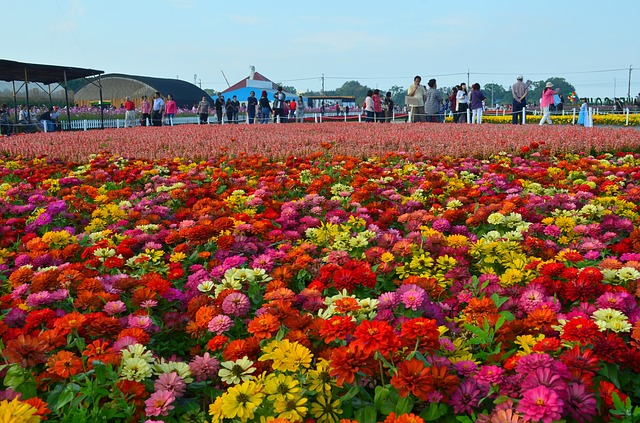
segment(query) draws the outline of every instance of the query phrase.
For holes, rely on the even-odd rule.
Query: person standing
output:
[[[167,124],[171,126],[173,126],[173,121],[174,117],[177,112],[177,105],[173,98],[172,94],[168,94],[167,98],[166,107],[166,114]]]
[[[517,78],[517,82],[512,86],[512,95],[513,99],[512,106],[512,124],[523,124],[522,114],[523,109],[526,109],[526,98],[528,94],[528,85],[523,82],[523,76],[519,75]]]
[[[6,104],[2,104],[0,107],[0,135],[7,135],[7,136],[11,134],[11,127],[9,121],[9,112]]]
[[[430,79],[428,82],[428,87],[429,87],[426,91],[426,95],[424,105],[425,120],[428,122],[438,122],[438,115],[440,111],[443,101],[441,93],[437,90],[437,86],[436,79]]]
[[[237,124],[238,122],[238,118],[240,107],[240,102],[237,100],[237,96],[233,95],[231,103],[232,109],[232,113],[231,122]]]
[[[554,96],[558,90],[553,90],[553,83],[547,82],[543,91],[541,100],[540,105],[542,109],[543,115],[540,121],[539,125],[542,126],[546,121],[548,124],[552,124],[550,117],[551,110],[550,106],[554,104]]]
[[[408,96],[415,98],[415,104],[410,105],[411,118],[412,122],[425,122],[424,109],[424,104],[426,97],[426,91],[425,87],[421,85],[421,76],[414,76],[414,82],[408,89]]]
[[[480,89],[481,88],[479,83],[474,83],[472,86],[472,91],[470,95],[471,99],[472,123],[478,124],[482,124],[482,119],[484,104],[485,97],[483,93]]]
[[[293,122],[295,118],[296,114],[297,107],[297,103],[295,99],[294,99],[289,102],[289,120]]]
[[[450,110],[453,112],[453,117],[452,122],[456,124],[458,116],[456,97],[459,90],[459,86],[455,85],[457,86],[454,86],[451,93],[448,97],[450,106]]]
[[[460,88],[456,95],[456,101],[458,113],[458,122],[466,123],[467,121],[468,99],[466,82],[465,84],[464,82],[460,84]]]
[[[380,90],[376,88],[373,92],[373,96],[372,97],[374,105],[374,119],[376,122],[383,123],[384,121],[384,116],[382,106],[382,100],[380,96]]]
[[[135,119],[136,115],[135,110],[135,104],[128,95],[124,104],[125,112],[125,128],[130,127],[135,127]]]
[[[141,120],[141,126],[146,126],[150,124],[151,118],[151,106],[147,96],[143,94],[141,104],[141,111],[142,115]]]
[[[249,124],[253,124],[255,120],[256,110],[256,108],[258,104],[258,100],[255,96],[255,92],[254,91],[250,91],[250,95],[247,99],[247,106],[248,122]]]
[[[365,96],[364,106],[365,116],[366,114],[365,122],[373,122],[375,113],[374,106],[373,94],[374,94],[372,90],[368,90],[366,97]]]
[[[279,121],[283,123],[285,118],[284,111],[284,102],[286,97],[281,86],[278,86],[277,91],[274,95],[273,107],[274,119],[274,123]]]
[[[223,120],[223,111],[225,108],[225,103],[224,96],[220,93],[218,93],[218,96],[215,101],[214,105],[216,112],[217,120],[218,124],[222,124]]]
[[[298,100],[296,107],[296,122],[303,123],[304,121],[304,108],[305,110],[304,104],[303,97],[299,95]]]
[[[154,96],[152,114],[152,126],[162,126],[162,119],[165,108],[165,103],[160,94],[160,92],[156,91]]]
[[[207,100],[205,96],[203,96],[201,101],[200,101],[198,105],[197,112],[199,116],[199,120],[200,124],[206,124],[208,123],[208,119],[210,104]]]
[[[267,91],[263,90],[261,94],[261,97],[259,101],[259,105],[261,113],[261,124],[267,124],[269,120],[271,109],[272,111],[269,100],[267,96]]]
[[[53,126],[53,131],[59,131],[61,130],[61,126],[59,120],[58,122],[59,116],[59,109],[57,105],[55,107],[54,105],[50,114],[51,119]]]
[[[586,126],[585,123],[587,122],[588,116],[588,105],[587,100],[588,99],[585,98],[581,99],[582,103],[580,108],[578,117],[577,124],[582,126]]]
[[[394,102],[392,98],[391,92],[387,92],[385,96],[384,104],[383,107],[385,114],[385,121],[390,123],[393,118],[394,108]]]

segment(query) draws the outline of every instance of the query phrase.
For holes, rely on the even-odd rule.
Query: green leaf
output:
[[[58,398],[54,408],[56,411],[61,409],[63,407],[68,403],[72,401],[76,394],[76,389],[74,389],[74,385],[67,385],[64,389],[60,394]]]
[[[374,406],[378,409],[380,409],[381,405],[389,398],[389,388],[386,386],[376,386],[375,389],[374,402]]]
[[[419,416],[426,421],[439,421],[441,417],[445,415],[448,411],[448,407],[446,404],[438,403],[431,403],[428,408],[425,409]]]
[[[366,407],[358,409],[355,414],[356,420],[361,423],[376,423],[377,419],[377,411],[375,407],[370,406],[366,406]]]
[[[216,194],[219,195],[226,191],[227,187],[227,185],[223,185],[225,184],[221,185],[220,185],[216,191]]]
[[[408,413],[412,410],[414,405],[414,401],[412,397],[408,395],[405,398],[401,397],[398,401],[396,405],[396,411],[395,411],[397,415]]]
[[[360,389],[361,388],[357,385],[354,385],[347,393],[340,398],[342,402],[344,402],[348,401],[357,395]]]

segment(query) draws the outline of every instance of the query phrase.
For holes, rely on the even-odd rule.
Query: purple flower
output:
[[[477,369],[477,365],[473,361],[469,360],[463,360],[455,362],[453,366],[457,373],[465,377],[468,377],[475,373]]]
[[[486,396],[490,389],[489,385],[485,383],[481,383],[472,379],[465,379],[461,384],[457,386],[455,390],[451,396],[449,404],[452,406],[456,414],[466,413],[470,414],[474,412],[474,408],[478,406],[480,400]]]
[[[433,221],[432,228],[437,231],[442,232],[447,232],[451,229],[451,225],[449,221],[445,219],[437,219]]]

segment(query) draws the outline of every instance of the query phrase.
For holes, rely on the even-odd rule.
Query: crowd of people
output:
[[[444,122],[447,114],[451,114],[453,123],[482,123],[486,99],[479,83],[472,84],[469,90],[465,81],[455,86],[447,96],[439,89],[435,78],[431,78],[424,87],[421,76],[416,76],[407,91],[406,108],[410,122]],[[280,86],[270,99],[266,90],[262,91],[259,99],[252,90],[245,103],[241,103],[235,95],[227,100],[221,92],[211,105],[204,95],[201,101],[190,110],[198,115],[199,124],[208,124],[210,113],[214,112],[218,125],[224,122],[236,124],[240,122],[240,113],[245,114],[247,124],[277,122],[304,122],[305,107],[302,95],[292,100],[287,99]],[[128,95],[121,107],[125,113],[125,127],[174,125],[175,116],[180,111],[171,93],[164,100],[160,92],[156,92],[150,101],[146,95],[141,97],[139,109]],[[0,135],[9,135],[19,130],[26,132],[44,131],[49,132],[60,130],[58,106],[43,107],[20,105],[17,111],[17,125],[10,118],[11,111],[3,103],[0,107]],[[361,108],[351,108],[356,113],[361,114],[366,122],[390,122],[399,110],[389,91],[383,98],[379,89],[368,91]],[[519,75],[511,87],[512,103],[504,110],[511,115],[513,124],[524,124],[528,96],[530,92],[528,83],[523,82],[523,76]],[[547,81],[540,100],[541,125],[552,123],[551,113],[563,111],[564,97],[552,83]],[[577,124],[588,125],[588,101],[582,97]],[[328,110],[335,109],[336,116],[349,115],[349,107],[337,104],[328,106]],[[621,111],[625,108],[617,99],[612,111]],[[640,108],[640,92],[634,104]],[[324,116],[326,109],[323,103],[319,111]]]

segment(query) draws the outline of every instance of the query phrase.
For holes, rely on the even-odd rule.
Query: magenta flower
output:
[[[464,413],[468,413],[470,414],[474,412],[474,408],[477,407],[481,399],[487,395],[490,389],[489,385],[485,383],[482,383],[472,379],[465,379],[455,390],[451,396],[449,404],[452,406],[456,414]]]
[[[147,416],[167,416],[174,407],[172,404],[175,400],[175,396],[169,391],[161,390],[153,393],[145,402],[146,407],[145,412]]]
[[[517,407],[517,411],[523,413],[525,420],[539,422],[550,423],[561,418],[564,404],[562,400],[556,392],[544,386],[538,386],[524,392],[523,397]]]
[[[485,366],[482,366],[479,370],[473,377],[480,382],[488,384],[498,384],[502,381],[502,377],[504,373],[504,369],[500,367],[493,365],[489,365]]]

